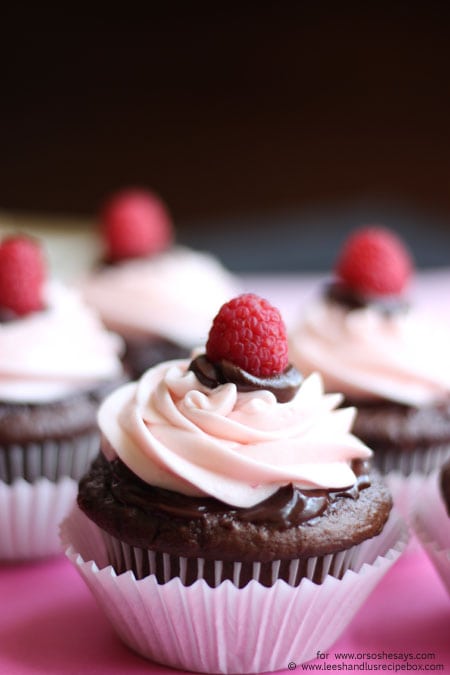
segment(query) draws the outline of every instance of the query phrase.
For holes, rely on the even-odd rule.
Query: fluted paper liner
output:
[[[55,440],[51,439],[22,446],[16,444],[7,448],[0,447],[0,474],[3,478],[0,482],[0,560],[25,560],[54,555],[63,551],[59,537],[59,525],[72,509],[76,496],[79,477],[87,471],[93,458],[97,455],[99,444],[99,431],[88,431],[67,439]]]
[[[39,442],[31,442],[23,445],[15,444],[0,447],[0,481],[11,485],[17,479],[26,479],[30,484],[43,477],[55,482],[66,476],[78,481],[88,468],[91,462],[99,452],[100,436],[98,430],[89,430],[64,439],[46,439]]]
[[[210,673],[253,673],[285,669],[290,661],[301,663],[313,659],[318,651],[328,649],[343,631],[366,598],[405,548],[408,538],[407,529],[402,519],[393,511],[381,534],[351,549],[354,570],[348,569],[340,580],[328,574],[320,585],[305,578],[295,587],[279,579],[269,588],[253,580],[241,589],[228,580],[212,589],[202,578],[187,587],[177,578],[160,585],[153,574],[137,581],[132,571],[117,575],[111,565],[107,564],[107,553],[99,529],[76,508],[62,525],[62,540],[68,557],[81,574],[120,637],[128,646],[148,659],[177,668]]]
[[[438,446],[433,446],[426,450],[419,448],[409,451],[402,452],[394,448],[384,451],[377,456],[375,464],[384,476],[393,472],[397,472],[406,477],[412,474],[423,475],[429,475],[439,467],[450,455],[450,445],[449,443]]]
[[[445,444],[440,446],[435,446],[427,450],[419,449],[406,452],[400,452],[394,449],[382,453],[377,457],[376,466],[381,473],[393,497],[395,506],[408,522],[411,515],[411,511],[415,503],[417,491],[425,480],[450,457],[450,444]]]
[[[447,513],[438,482],[438,472],[434,472],[421,487],[420,502],[417,498],[413,508],[411,520],[414,529],[420,541],[434,565],[449,593],[450,593],[450,518]]]
[[[389,474],[383,476],[385,482],[392,495],[396,509],[402,514],[404,518],[408,521],[411,513],[411,506],[415,501],[418,489],[426,479],[426,475],[416,473],[406,476],[397,471],[393,471]]]
[[[43,478],[32,484],[20,479],[9,485],[0,482],[0,560],[25,560],[54,555],[63,551],[59,537],[59,525],[61,521],[70,511],[73,506],[77,491],[77,483],[73,479],[65,478],[55,483]]]

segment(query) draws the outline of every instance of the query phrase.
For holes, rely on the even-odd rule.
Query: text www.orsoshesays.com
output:
[[[336,652],[332,654],[319,651],[316,656],[319,662],[299,664],[302,671],[331,672],[437,672],[444,672],[444,664],[437,662],[437,654],[430,652],[386,652],[382,651],[364,652]],[[297,669],[296,661],[290,661],[288,667],[291,671]]]

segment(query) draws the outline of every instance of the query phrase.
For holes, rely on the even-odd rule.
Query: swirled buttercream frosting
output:
[[[130,260],[104,267],[81,282],[81,290],[87,302],[97,309],[107,325],[126,337],[155,335],[164,337],[178,344],[191,348],[205,343],[213,316],[221,305],[236,294],[236,285],[232,277],[213,256],[183,247],[175,247],[150,258]]]
[[[355,410],[351,408],[336,409],[342,400],[339,394],[324,394],[320,375],[314,374],[304,380],[291,400],[280,404],[273,393],[267,390],[240,391],[232,381],[210,388],[199,380],[186,359],[163,363],[147,371],[140,380],[119,388],[105,400],[99,411],[99,422],[103,437],[103,451],[110,462],[118,458],[141,480],[153,486],[192,497],[211,497],[236,507],[252,507],[273,495],[283,486],[292,485],[305,490],[323,489],[338,490],[349,488],[357,482],[351,461],[368,458],[372,452],[350,432]]]
[[[83,303],[78,293],[56,282],[51,282],[46,286],[44,294],[44,309],[26,316],[0,323],[0,399],[5,402],[24,403],[45,403],[58,400],[73,393],[90,389],[106,381],[120,377],[122,372],[119,356],[123,343],[118,337],[106,331],[95,313]]]
[[[450,395],[450,363],[447,355],[450,336],[444,332],[442,326],[433,326],[430,317],[414,311],[386,311],[370,304],[350,309],[346,304],[324,298],[310,305],[302,320],[290,335],[290,353],[292,361],[305,375],[318,370],[323,377],[326,391],[340,391],[351,400],[376,400],[383,399],[407,405],[425,405]]]

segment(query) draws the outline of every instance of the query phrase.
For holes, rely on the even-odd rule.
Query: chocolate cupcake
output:
[[[119,356],[121,345],[119,338],[106,332],[97,317],[81,301],[77,294],[56,282],[47,281],[44,261],[38,243],[28,238],[18,236],[5,239],[0,246],[0,489],[0,559],[21,559],[49,555],[60,551],[58,525],[75,498],[77,482],[90,464],[98,449],[99,435],[96,420],[98,406],[103,397],[124,380]]]
[[[449,336],[443,325],[424,312],[420,313],[406,298],[407,287],[413,273],[412,261],[402,242],[391,231],[374,227],[357,230],[347,242],[338,259],[335,278],[326,288],[321,297],[307,308],[304,317],[290,335],[291,356],[294,364],[306,374],[319,370],[323,376],[326,391],[341,391],[345,396],[345,405],[356,405],[358,412],[353,432],[374,450],[374,464],[388,478],[390,487],[399,505],[407,510],[412,486],[419,480],[433,471],[450,455],[450,368],[447,356]]]
[[[131,377],[139,377],[148,367],[167,360],[188,357],[192,349],[205,343],[211,317],[218,307],[236,293],[237,282],[212,255],[174,244],[174,231],[171,219],[166,207],[156,195],[142,190],[125,190],[112,197],[101,210],[99,224],[104,253],[102,263],[80,283],[85,300],[96,309],[107,327],[121,335],[125,342],[124,362]]]
[[[88,517],[110,536],[110,562],[118,574],[131,569],[138,579],[153,573],[160,584],[177,577],[186,585],[193,583],[201,576],[211,588],[228,579],[241,588],[253,578],[269,587],[279,578],[295,586],[306,576],[320,584],[327,572],[341,579],[347,568],[346,564],[325,564],[326,558],[346,550],[379,533],[387,520],[391,503],[387,490],[378,477],[368,475],[365,463],[353,463],[352,468],[356,477],[355,484],[347,489],[331,491],[317,489],[303,491],[290,485],[279,489],[275,495],[252,507],[237,508],[211,497],[195,498],[151,486],[132,473],[120,459],[109,461],[100,456],[80,485],[78,503]],[[118,540],[122,545],[119,552],[114,545]]]
[[[225,304],[214,320],[205,351],[191,359],[162,363],[146,372],[138,382],[126,385],[109,396],[100,409],[99,422],[102,433],[102,452],[80,484],[77,507],[63,526],[63,538],[74,561],[127,644],[148,657],[173,666],[209,672],[256,672],[281,668],[288,652],[305,661],[334,639],[401,548],[402,526],[391,512],[391,497],[378,476],[370,468],[371,451],[350,432],[354,410],[336,410],[340,395],[324,395],[319,375],[305,379],[288,363],[285,327],[277,310],[266,301],[248,293]],[[254,647],[236,651],[237,625],[254,614],[247,638]],[[275,631],[273,612],[279,601],[286,622],[297,630]],[[172,630],[192,635],[173,649]],[[134,617],[115,612],[126,601]],[[310,637],[321,622],[327,624],[320,636]],[[159,603],[165,603],[164,619],[157,618]],[[308,614],[307,621],[299,621],[303,612]]]

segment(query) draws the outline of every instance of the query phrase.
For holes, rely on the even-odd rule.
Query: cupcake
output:
[[[354,409],[336,409],[340,395],[325,395],[318,374],[305,379],[288,363],[286,330],[278,311],[260,297],[245,293],[222,306],[210,330],[205,352],[188,359],[161,363],[147,371],[138,381],[121,387],[107,398],[98,412],[103,450],[79,485],[78,505],[63,525],[62,534],[68,555],[89,585],[123,640],[140,654],[170,666],[202,672],[258,672],[285,668],[290,654],[297,663],[313,658],[318,650],[330,646],[404,546],[405,533],[401,522],[391,510],[391,497],[379,477],[370,468],[371,450],[350,433]]]
[[[125,341],[124,362],[132,377],[138,377],[149,367],[165,360],[188,357],[193,348],[205,343],[210,319],[218,307],[236,293],[236,281],[212,255],[175,245],[172,222],[166,208],[156,195],[140,190],[126,190],[112,197],[100,212],[100,229],[104,250],[103,263],[82,281],[81,289],[86,301],[98,311],[107,327],[121,335]]]
[[[420,494],[417,495],[413,509],[412,521],[415,531],[419,538],[421,543],[429,556],[448,591],[450,594],[450,460],[447,460],[441,468],[429,476],[421,488]]]
[[[58,524],[67,513],[76,495],[77,482],[98,451],[99,434],[95,423],[99,401],[123,380],[119,352],[121,345],[119,338],[106,332],[97,317],[81,301],[77,294],[56,282],[46,280],[46,267],[40,247],[35,240],[22,236],[4,238],[0,245],[0,531],[0,560],[23,559],[49,555],[60,551]]]
[[[413,262],[402,241],[391,231],[378,227],[367,227],[354,232],[343,247],[336,265],[336,276],[316,301],[312,302],[290,336],[291,361],[306,375],[317,370],[323,375],[326,392],[339,391],[345,395],[345,405],[357,405],[358,412],[354,428],[354,433],[374,450],[374,463],[382,473],[388,477],[390,487],[402,508],[409,503],[408,494],[421,478],[440,466],[450,452],[450,362],[447,356],[450,333],[436,319],[418,311],[411,305],[406,296],[408,285],[413,275]]]

